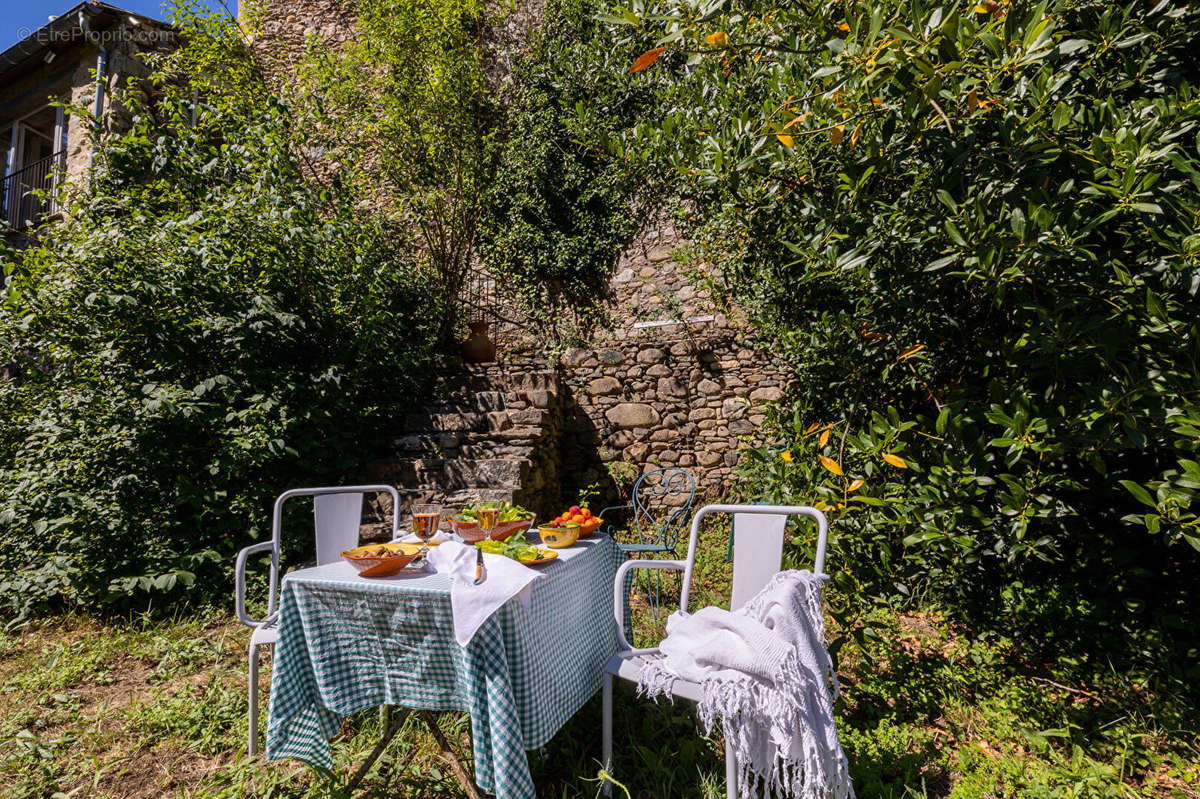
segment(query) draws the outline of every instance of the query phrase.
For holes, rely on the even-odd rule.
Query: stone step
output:
[[[404,434],[397,439],[408,436],[433,435],[444,433],[466,434],[473,433],[506,433],[514,428],[544,427],[550,420],[550,414],[546,409],[526,408],[463,414],[443,412],[426,412],[407,414],[404,420]],[[522,434],[511,434],[515,437],[519,438]]]
[[[481,432],[473,431],[410,433],[392,440],[390,456],[395,458],[428,457],[453,457],[475,459],[488,457],[527,458],[545,433],[544,427],[534,425],[528,425],[501,430]]]
[[[483,458],[479,459],[459,458],[400,458],[393,460],[375,462],[368,470],[374,479],[408,490],[435,489],[445,491],[468,489],[497,489],[518,490],[533,472],[533,462],[526,458]]]
[[[553,370],[513,371],[501,366],[494,366],[483,369],[446,375],[437,378],[435,392],[441,395],[458,395],[486,391],[513,392],[535,390],[557,391],[559,379],[557,373]]]

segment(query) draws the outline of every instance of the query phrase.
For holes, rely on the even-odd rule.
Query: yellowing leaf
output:
[[[827,443],[829,439],[831,430],[827,428],[826,430],[822,432],[819,438],[819,446],[824,447]]]
[[[925,349],[925,344],[919,344],[905,350],[897,359],[899,361],[904,360]]]
[[[850,149],[853,149],[856,145],[860,137],[863,123],[860,122],[853,131],[850,138]]]
[[[836,145],[840,144],[843,139],[845,134],[844,125],[838,125],[830,131],[830,138],[831,144]]]
[[[847,492],[853,492],[859,489],[865,484],[864,481],[860,479],[856,479],[849,484],[847,488]]]
[[[848,34],[850,30],[849,23],[843,22],[837,25],[837,30],[844,34]]]
[[[872,105],[882,105],[883,101],[881,97],[876,96],[871,99]]]
[[[656,47],[645,52],[638,57],[633,64],[630,70],[631,73],[639,72],[647,68],[655,62],[661,55],[665,51],[666,47]]]
[[[724,32],[716,32],[705,37],[704,41],[709,45],[722,47],[728,44],[728,35]]]
[[[792,462],[793,456],[790,450],[784,450],[781,454],[781,459],[785,462]]]
[[[793,126],[802,122],[807,118],[808,114],[809,113],[805,112],[794,118],[785,125],[784,128],[785,130]]]
[[[794,144],[793,137],[789,135],[783,134],[776,134],[776,137],[780,143],[789,148],[793,148]]]
[[[841,466],[834,459],[819,454],[819,460],[822,466],[828,471],[841,477],[844,473]]]
[[[982,4],[976,4],[973,9],[974,13],[979,14],[984,14],[988,13],[987,7]]]
[[[806,435],[810,434],[816,430],[821,427],[821,423],[815,422],[808,427],[806,431]]]
[[[897,468],[905,469],[908,468],[907,464],[903,459],[896,455],[891,453],[883,453],[882,457],[885,462]]]
[[[974,111],[979,107],[980,103],[976,89],[972,89],[967,96],[967,103],[969,111]]]

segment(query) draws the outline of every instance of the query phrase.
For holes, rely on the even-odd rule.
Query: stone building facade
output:
[[[168,24],[94,0],[71,7],[0,54],[0,152],[5,153],[3,182],[0,186],[0,220],[8,236],[19,236],[23,230],[58,211],[54,201],[40,198],[38,192],[52,193],[64,185],[77,185],[85,179],[92,158],[89,123],[58,103],[89,109],[106,126],[114,123],[113,97],[131,77],[143,75],[148,71],[140,55],[174,46],[174,30]]]

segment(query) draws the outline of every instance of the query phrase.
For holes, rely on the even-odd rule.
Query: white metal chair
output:
[[[699,509],[692,521],[686,560],[630,560],[620,565],[614,579],[614,613],[621,650],[606,664],[602,688],[603,701],[602,752],[605,771],[612,770],[612,682],[614,676],[637,682],[647,660],[659,653],[658,647],[637,649],[626,639],[624,630],[626,575],[631,569],[683,570],[680,608],[687,610],[700,526],[703,517],[715,513],[733,514],[733,576],[730,609],[739,608],[759,592],[781,568],[786,523],[790,515],[802,515],[814,518],[819,528],[813,570],[817,575],[823,573],[827,536],[827,519],[819,510],[806,506],[735,505],[710,505]],[[726,778],[728,799],[737,798],[737,765],[731,745],[726,743]],[[678,679],[672,690],[673,695],[696,702],[702,698],[702,685]],[[605,796],[611,796],[611,783],[606,781],[604,787]]]
[[[351,486],[292,489],[281,494],[274,503],[271,540],[248,546],[238,553],[235,570],[235,608],[238,619],[253,629],[249,646],[249,755],[258,753],[258,648],[275,643],[278,637],[278,598],[281,543],[282,511],[287,500],[303,496],[313,496],[316,558],[317,566],[338,560],[341,552],[358,544],[364,493],[384,492],[392,497],[392,539],[397,538],[400,502],[397,489],[386,485],[359,485]],[[267,615],[262,619],[252,619],[246,612],[246,562],[251,554],[271,552]]]

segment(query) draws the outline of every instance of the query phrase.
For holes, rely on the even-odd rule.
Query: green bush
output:
[[[586,139],[582,142],[570,127],[579,107],[586,106],[600,122],[590,134],[615,132],[652,111],[656,97],[651,86],[631,84],[619,73],[635,52],[631,44],[614,47],[594,15],[601,5],[593,0],[556,0],[545,5],[545,18],[515,68],[511,87],[503,97],[506,110],[505,137],[480,230],[479,252],[486,265],[517,297],[534,324],[551,339],[571,338],[595,323],[598,302],[606,296],[613,267],[623,244],[635,233],[638,222],[636,208],[649,202],[654,193],[637,170],[613,161]]]
[[[89,187],[31,249],[6,256],[10,295],[0,311],[0,348],[12,358],[19,377],[0,386],[0,601],[15,613],[43,604],[159,603],[183,593],[229,595],[232,553],[268,535],[271,498],[285,488],[355,476],[378,422],[414,393],[413,376],[426,372],[437,327],[423,269],[409,256],[404,232],[356,208],[354,197],[301,171],[290,113],[262,89],[232,27],[198,18],[185,18],[188,47],[156,65],[154,103],[133,92],[123,99],[133,112],[126,132],[103,141]],[[202,89],[197,124],[190,124],[192,85]],[[195,76],[191,85],[174,79],[179,73]]]
[[[1122,645],[1121,659],[1143,658],[1169,644],[1194,671],[1196,614],[1189,596],[1199,562],[1200,438],[1200,155],[1197,151],[1200,10],[1179,4],[897,2],[809,4],[717,0],[674,8],[652,4],[614,11],[614,32],[646,52],[638,75],[672,76],[665,114],[607,142],[614,154],[655,164],[690,193],[696,211],[685,219],[705,258],[723,265],[729,288],[777,340],[799,377],[792,410],[777,419],[783,445],[746,453],[747,489],[763,498],[820,501],[834,513],[840,578],[851,597],[895,602],[922,592],[1003,630],[1040,617],[1055,633],[1033,636],[1031,650],[1055,651],[1104,631],[1139,642]]]

